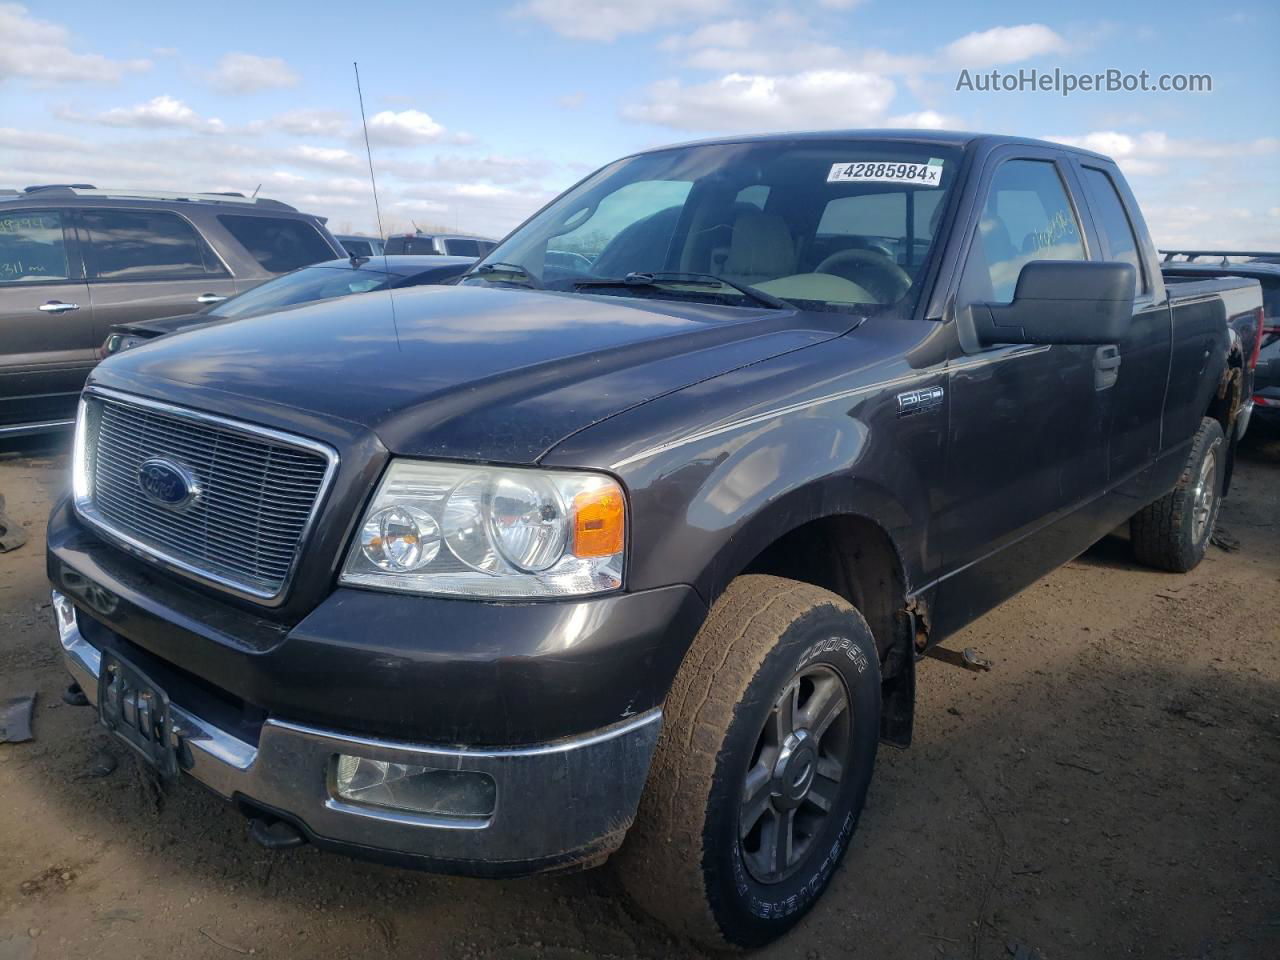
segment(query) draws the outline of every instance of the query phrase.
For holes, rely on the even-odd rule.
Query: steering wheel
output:
[[[875,250],[847,249],[831,254],[816,267],[814,272],[831,274],[842,277],[856,283],[873,294],[884,304],[895,303],[907,293],[912,283],[911,277],[890,257]]]

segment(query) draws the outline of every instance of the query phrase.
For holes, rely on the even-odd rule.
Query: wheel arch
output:
[[[819,483],[791,495],[759,514],[732,539],[718,558],[706,586],[709,605],[739,575],[758,573],[782,577],[822,587],[844,598],[862,613],[876,641],[883,680],[881,734],[885,741],[898,746],[909,745],[914,717],[916,637],[927,630],[927,606],[910,592],[917,576],[910,563],[915,554],[901,533],[912,530],[906,513],[887,492],[865,484],[855,484],[847,499]]]

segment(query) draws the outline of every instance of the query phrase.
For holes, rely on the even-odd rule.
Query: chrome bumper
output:
[[[519,874],[521,863],[536,864],[531,871],[574,861],[573,852],[607,853],[618,843],[634,817],[660,728],[661,711],[656,709],[591,734],[545,744],[498,749],[432,746],[360,737],[274,719],[265,721],[257,746],[243,741],[172,703],[173,726],[180,741],[179,768],[226,799],[244,799],[296,820],[315,838],[358,855],[391,854],[424,861],[423,866],[485,873],[483,865],[506,865],[502,872]],[[332,789],[332,771],[338,754],[490,775],[497,784],[497,804],[488,818],[447,817],[365,806],[340,799]],[[61,592],[53,591],[53,603],[66,666],[90,702],[96,704],[101,655],[80,632],[75,606]]]

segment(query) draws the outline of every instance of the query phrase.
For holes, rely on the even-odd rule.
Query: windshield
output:
[[[208,311],[208,315],[223,318],[235,318],[273,310],[296,304],[382,289],[387,285],[388,275],[380,271],[343,265],[306,267],[268,281],[228,300]]]
[[[661,297],[760,306],[755,291],[805,309],[907,314],[914,306],[948,194],[958,175],[960,151],[953,147],[888,140],[771,140],[762,142],[692,146],[639,155],[612,163],[554,201],[490,253],[466,283],[517,285],[600,295]],[[602,286],[599,280],[628,278],[633,282]],[[707,277],[724,279],[724,284],[708,283]]]

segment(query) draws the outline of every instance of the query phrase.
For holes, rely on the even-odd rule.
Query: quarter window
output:
[[[1038,260],[1084,260],[1086,256],[1077,220],[1055,166],[1049,161],[1013,160],[1000,165],[992,179],[987,199],[961,282],[960,300],[962,304],[981,302],[1008,303],[1012,301],[1019,274],[1025,264]]]
[[[1137,292],[1145,292],[1147,288],[1134,230],[1111,178],[1102,170],[1084,166],[1084,177],[1095,215],[1096,224],[1105,237],[1108,250],[1108,259],[1132,264],[1137,272]]]
[[[337,259],[337,256],[315,227],[306,221],[280,218],[236,215],[219,215],[219,221],[265,270],[274,273],[282,273],[323,261]]]
[[[69,279],[68,261],[62,227],[62,214],[55,210],[23,211],[0,214],[0,283],[36,282]]]

